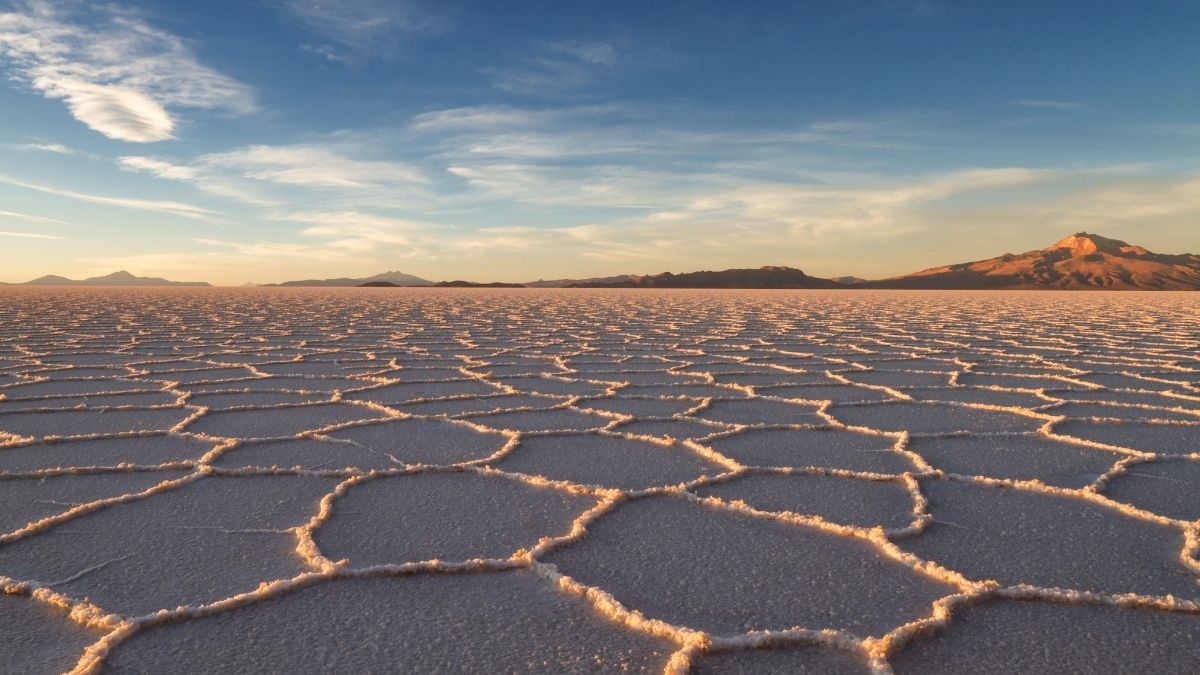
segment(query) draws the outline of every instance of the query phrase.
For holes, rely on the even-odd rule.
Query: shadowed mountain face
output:
[[[85,285],[108,286],[210,286],[205,282],[178,282],[155,277],[139,277],[123,270],[108,275],[77,280],[55,275],[48,275],[26,282],[25,285],[51,286],[78,286]]]
[[[598,284],[609,285],[618,284],[626,282],[635,277],[634,275],[625,274],[616,276],[602,277],[598,277],[579,279],[565,279],[545,280],[541,279],[523,284],[524,286],[534,288],[554,288],[577,287],[585,284],[600,285]]]
[[[434,287],[447,288],[524,288],[525,286],[519,283],[497,282],[472,282],[460,280],[454,280],[452,281],[443,281],[433,284]]]
[[[702,271],[675,275],[669,272],[645,276],[631,276],[628,280],[614,283],[590,282],[572,284],[572,287],[605,288],[751,288],[767,289],[772,288],[837,288],[843,285],[830,280],[806,275],[803,271],[788,267],[768,266],[755,269],[732,269],[720,271]]]
[[[452,281],[443,281],[434,283],[412,284],[406,286],[386,281],[372,281],[357,285],[358,287],[381,288],[394,288],[418,286],[441,288],[525,288],[523,284],[516,283],[496,282],[490,282],[484,283],[459,280]]]
[[[1015,255],[1009,254],[985,260],[932,268],[904,276],[866,283],[861,288],[943,289],[1180,290],[1200,290],[1200,256],[1192,254],[1169,255],[1153,253],[1142,247],[1080,231],[1046,248]]]

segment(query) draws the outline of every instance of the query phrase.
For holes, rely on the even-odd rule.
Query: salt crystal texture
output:
[[[948,292],[669,291],[252,289],[222,290],[10,287],[0,290],[0,672],[603,672],[724,673],[1195,672],[1200,631],[1200,296],[1175,294]]]

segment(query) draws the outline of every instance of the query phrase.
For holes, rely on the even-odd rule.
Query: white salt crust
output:
[[[1176,294],[702,292],[410,291],[364,294],[353,291],[5,289],[0,297],[0,481],[52,481],[65,476],[138,474],[140,486],[90,501],[56,503],[56,512],[0,535],[0,575],[5,547],[68,528],[107,508],[133,509],[212,476],[319,476],[336,482],[292,527],[260,530],[291,537],[300,572],[227,597],[132,616],[55,589],[122,566],[122,556],[100,562],[53,581],[1,576],[0,591],[60,610],[55,616],[102,635],[81,654],[71,673],[94,673],[128,637],[153,626],[188,622],[340,579],[528,570],[551,590],[580,601],[614,626],[675,645],[664,672],[683,674],[709,654],[807,645],[853,655],[869,673],[891,673],[891,659],[909,644],[950,629],[960,612],[982,603],[1018,601],[1200,615],[1200,592],[1157,595],[978,579],[905,549],[936,528],[964,527],[940,518],[924,486],[943,481],[1031,495],[1030,509],[1047,499],[1178,536],[1179,552],[1163,563],[1200,578],[1200,519],[1183,495],[1195,494],[1200,454],[1200,297]],[[853,542],[884,564],[948,589],[915,619],[871,636],[813,624],[717,635],[652,616],[604,588],[587,586],[544,558],[588,542],[589,527],[632,500],[672,499],[747,522],[764,521]],[[358,485],[425,474],[469,474],[473,481],[500,481],[518,519],[522,494],[562,493],[575,508],[562,526],[551,524],[506,557],[400,559],[357,567],[317,545],[323,528]],[[753,476],[830,478],[828,485],[883,486],[907,495],[911,512],[887,528],[832,514],[760,510],[746,500],[718,498]],[[974,438],[970,453],[1044,452],[1044,461],[1024,472],[971,471],[969,454],[949,472],[939,465],[954,446],[929,459],[919,451],[926,441]],[[240,464],[241,448],[287,448],[296,442],[305,463]],[[768,432],[772,443],[734,450],[732,441]],[[359,527],[382,514],[349,514]],[[131,391],[160,394],[140,406]],[[829,447],[833,437],[871,441]],[[452,443],[461,434],[476,434],[479,441]],[[555,464],[555,447],[571,465]],[[623,466],[602,467],[614,455]]]

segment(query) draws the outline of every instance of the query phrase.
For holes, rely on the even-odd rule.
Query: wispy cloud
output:
[[[414,259],[403,249],[384,248],[378,245],[363,247],[357,243],[318,239],[307,241],[275,241],[256,239],[247,241],[207,238],[198,238],[190,241],[185,249],[131,254],[86,256],[76,259],[91,273],[105,273],[117,269],[136,270],[142,274],[178,279],[183,271],[196,278],[227,283],[282,281],[320,268],[322,275],[337,276],[362,275],[364,268],[377,271],[385,268],[397,259]]]
[[[333,141],[279,146],[255,145],[199,156],[184,163],[154,156],[126,156],[119,158],[118,164],[123,170],[148,174],[160,179],[186,183],[208,193],[260,208],[279,209],[285,204],[297,209],[319,210],[370,207],[430,200],[430,181],[421,168],[404,162],[374,158],[378,153],[358,142]]]
[[[298,258],[313,260],[335,260],[345,258],[349,253],[337,247],[324,245],[320,246],[292,243],[266,242],[254,242],[248,243],[205,238],[196,238],[195,242],[203,245],[223,248],[237,255],[253,258],[271,258],[275,257]]]
[[[432,250],[455,236],[455,227],[437,223],[406,218],[401,218],[357,211],[311,211],[272,215],[271,219],[307,225],[299,233],[306,238],[324,240],[323,246],[350,251],[369,251],[385,253],[390,257],[399,258],[430,257]]]
[[[71,225],[68,223],[57,219],[10,211],[0,211],[0,217],[12,218],[21,220],[32,223],[63,225]]]
[[[631,190],[613,183],[613,194],[598,193],[580,185],[569,188],[542,180],[530,180],[565,203],[588,203],[602,198],[637,210],[629,215],[570,227],[548,228],[517,227],[485,229],[447,241],[445,246],[467,252],[533,248],[554,251],[568,259],[581,257],[599,261],[659,261],[663,266],[689,259],[691,265],[735,256],[773,263],[849,240],[886,240],[921,231],[932,221],[949,227],[947,214],[969,206],[975,196],[987,201],[1035,185],[1049,190],[1059,184],[1108,175],[1103,171],[1061,171],[1015,167],[992,169],[974,169],[896,179],[862,177],[831,183],[797,183],[714,180],[702,183],[669,174],[650,178],[656,186],[641,197],[646,203],[636,204],[639,194],[631,188],[647,183],[645,177],[630,181]]]
[[[431,111],[415,116],[408,127],[415,133],[439,138],[443,155],[458,167],[485,160],[505,163],[579,160],[590,157],[609,163],[619,154],[622,162],[644,168],[666,160],[682,161],[696,167],[718,158],[726,164],[768,159],[780,166],[795,165],[797,157],[815,150],[910,150],[930,133],[931,121],[918,114],[894,114],[857,118],[817,120],[799,126],[780,128],[733,129],[688,110],[607,104],[535,108],[491,105]]]
[[[446,171],[462,180],[477,192],[492,198],[535,204],[585,207],[658,208],[677,203],[682,195],[714,189],[719,182],[719,176],[706,176],[695,173],[688,174],[615,164],[595,165],[567,168],[531,163],[497,163],[473,165],[452,165]]]
[[[423,173],[418,169],[402,162],[370,159],[351,155],[334,147],[323,145],[309,144],[281,146],[255,145],[223,153],[207,155],[199,160],[204,165],[238,171],[246,178],[273,183],[311,187],[359,188],[407,183],[420,183],[426,181]]]
[[[263,218],[278,223],[293,223],[300,227],[295,231],[273,237],[249,236],[244,240],[230,238],[196,237],[190,240],[192,245],[188,251],[169,251],[110,256],[92,256],[78,259],[97,272],[119,268],[135,269],[163,276],[177,275],[180,270],[220,274],[226,279],[242,277],[251,269],[262,280],[280,280],[279,274],[295,275],[297,265],[320,265],[324,269],[361,270],[364,265],[387,265],[398,259],[429,261],[437,258],[437,252],[453,248],[456,237],[449,235],[450,226],[356,211],[299,211],[295,212],[268,212]]]
[[[199,172],[193,167],[174,164],[167,161],[151,157],[141,156],[123,156],[117,159],[119,166],[125,170],[149,173],[159,178],[176,181],[192,181],[196,179]]]
[[[942,3],[931,0],[854,0],[831,5],[841,12],[826,23],[826,28],[837,28],[864,20],[882,16],[915,19],[920,19],[936,17],[942,13]]]
[[[491,130],[528,127],[557,121],[570,112],[559,109],[531,109],[500,105],[483,105],[431,111],[417,115],[411,120],[410,127],[420,132],[440,132],[470,130]]]
[[[409,0],[282,0],[280,4],[283,10],[323,40],[319,43],[305,45],[304,49],[320,55],[328,60],[352,65],[373,58],[391,58],[397,53],[402,38],[413,32],[440,29],[444,24],[443,19],[415,8]]]
[[[1137,225],[1164,228],[1176,227],[1186,232],[1194,232],[1194,224],[1200,217],[1200,172],[1168,176],[1124,175],[1102,176],[1103,180],[1081,186],[1054,200],[1034,200],[1024,208],[1042,222],[1053,222],[1065,229],[1086,229],[1093,231],[1103,228],[1124,229]]]
[[[525,95],[557,95],[578,89],[590,83],[617,64],[619,59],[619,46],[613,42],[599,41],[588,42],[565,40],[540,44],[535,55],[523,59],[512,65],[486,67],[481,72],[490,77],[495,88],[511,93]]]
[[[14,144],[10,146],[15,149],[24,151],[43,152],[66,155],[72,155],[77,153],[74,149],[62,144],[56,143],[26,143],[22,144]]]
[[[218,110],[236,114],[247,114],[256,108],[250,88],[199,63],[188,44],[179,37],[151,26],[133,11],[114,5],[88,5],[31,0],[18,4],[15,10],[0,14],[0,55],[11,77],[50,98],[63,99],[74,118],[107,137],[123,141],[145,143],[173,138],[178,122],[168,109],[178,107]]]
[[[0,231],[0,236],[27,238],[50,240],[62,240],[66,238],[59,236],[24,232]]]
[[[414,121],[415,130],[439,134],[448,173],[464,182],[475,193],[498,199],[537,204],[610,207],[638,209],[671,209],[694,199],[751,185],[845,183],[846,166],[854,166],[859,156],[885,147],[894,150],[909,148],[920,138],[920,126],[911,120],[888,118],[817,121],[794,128],[741,131],[688,123],[668,114],[665,119],[622,110],[596,108],[520,111],[508,108],[458,109],[423,115]]]
[[[555,53],[570,57],[584,63],[608,66],[614,65],[617,61],[618,53],[617,49],[612,43],[603,41],[592,41],[563,40],[549,43],[546,48],[549,53]]]
[[[196,239],[203,248],[187,257],[183,253],[104,259],[104,264],[167,271],[174,261],[188,269],[220,269],[229,277],[245,269],[282,270],[293,279],[296,261],[311,261],[334,277],[403,260],[422,276],[500,277],[517,282],[535,276],[517,262],[533,252],[560,276],[600,273],[674,271],[770,263],[794,264],[816,274],[856,273],[876,277],[947,260],[929,241],[993,231],[1008,242],[1035,241],[1047,231],[1083,227],[1117,235],[1151,223],[1160,231],[1187,227],[1200,213],[1200,176],[1151,176],[1143,166],[1101,166],[1088,169],[982,168],[900,177],[848,175],[829,183],[754,182],[691,184],[666,174],[655,179],[661,182],[677,181],[678,190],[658,195],[655,204],[632,208],[627,215],[595,218],[579,225],[555,226],[510,225],[481,227],[400,217],[369,210],[311,210],[267,212],[264,219],[298,227],[271,239]],[[540,188],[579,205],[597,196],[566,181],[561,185],[540,183]],[[620,185],[606,199],[628,204],[637,195]],[[917,247],[899,270],[893,247]],[[848,245],[861,252],[852,261],[844,258]],[[631,180],[630,189],[649,177]]]
[[[156,212],[198,220],[215,221],[220,212],[185,203],[167,200],[152,200],[105,196],[75,191],[70,189],[30,182],[0,175],[0,183],[11,185],[60,197],[86,202],[131,209]]]
[[[409,241],[405,233],[439,228],[437,224],[417,220],[391,217],[357,211],[306,211],[271,215],[270,219],[306,224],[310,226],[302,232],[309,236],[360,236],[382,242],[395,243],[405,243]]]
[[[1200,123],[1168,123],[1162,124],[1149,125],[1149,129],[1155,133],[1173,135],[1196,137],[1200,137]]]
[[[1034,108],[1065,111],[1072,110],[1086,110],[1091,108],[1092,106],[1086,103],[1074,101],[1064,100],[1032,99],[1024,99],[1009,102],[1013,105],[1030,108]]]
[[[144,172],[167,180],[192,182],[205,189],[226,192],[232,182],[249,180],[262,183],[309,188],[328,188],[350,190],[393,187],[424,183],[428,180],[420,168],[401,162],[363,157],[354,148],[346,148],[331,144],[299,144],[282,146],[254,145],[223,152],[203,155],[185,165],[158,158],[145,156],[124,156],[119,159],[119,165],[126,170]]]
[[[969,193],[1010,188],[1054,178],[1054,172],[1022,168],[1001,168],[996,169],[973,169],[913,178],[906,181],[875,180],[857,184],[817,185],[764,184],[746,186],[703,196],[691,202],[683,213],[659,214],[685,221],[723,218],[752,226],[756,223],[784,228],[793,234],[814,237],[851,234],[884,239],[909,230],[917,223],[909,215],[916,208]]]
[[[261,206],[270,206],[276,203],[240,177],[226,172],[216,171],[202,163],[186,164],[179,164],[156,157],[142,156],[123,156],[118,158],[117,163],[122,170],[148,174],[160,179],[189,184],[205,192],[249,204]]]

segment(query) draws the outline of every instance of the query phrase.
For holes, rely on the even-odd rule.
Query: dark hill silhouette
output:
[[[433,285],[431,281],[409,274],[397,271],[389,271],[368,277],[356,278],[309,279],[303,280],[288,281],[276,284],[264,284],[270,286],[295,287],[350,287],[363,286],[369,283],[378,282],[386,282],[396,286],[424,286]]]
[[[744,289],[759,288],[763,289],[776,288],[780,289],[795,288],[838,288],[843,286],[831,280],[806,275],[803,271],[788,267],[768,266],[755,269],[731,269],[720,271],[703,271],[679,274],[666,273],[644,276],[631,276],[628,280],[617,282],[582,282],[568,285],[569,287],[590,288],[721,288]]]

